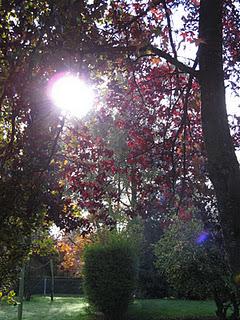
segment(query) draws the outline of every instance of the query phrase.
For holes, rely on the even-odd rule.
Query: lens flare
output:
[[[50,96],[56,106],[60,108],[64,112],[68,113],[73,116],[79,117],[83,117],[90,111],[93,106],[94,98],[94,91],[90,86],[77,76],[66,73],[58,74],[51,79],[49,88]]]
[[[197,244],[203,244],[209,237],[209,233],[205,231],[202,231],[197,238],[196,241]]]

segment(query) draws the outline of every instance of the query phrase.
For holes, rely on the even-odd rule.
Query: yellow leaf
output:
[[[59,180],[59,186],[61,187],[65,185],[65,181],[63,180]]]

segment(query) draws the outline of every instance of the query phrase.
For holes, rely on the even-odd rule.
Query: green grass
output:
[[[197,301],[175,300],[161,300],[155,299],[153,300],[137,300],[129,307],[129,320],[150,320],[173,319],[186,319],[201,318],[205,319],[214,317],[215,307],[213,301]],[[23,313],[23,320],[92,320],[95,318],[88,314],[87,304],[85,299],[82,297],[55,297],[53,302],[51,302],[49,297],[44,297],[34,296],[30,302],[24,302]],[[0,307],[0,320],[17,320],[17,306],[11,306],[3,304]]]
[[[215,311],[216,307],[213,301],[193,301],[185,300],[149,299],[143,300],[136,300],[133,305],[129,309],[129,318],[132,320],[147,320],[170,319],[183,319],[211,318],[215,318]]]
[[[33,296],[30,302],[24,302],[23,309],[23,320],[84,320],[88,320],[89,318],[87,315],[87,309],[86,311],[87,303],[83,297],[55,297],[53,302],[51,302],[49,297],[45,297]],[[17,306],[0,305],[0,320],[17,320]]]

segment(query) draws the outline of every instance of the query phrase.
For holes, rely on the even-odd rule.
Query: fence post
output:
[[[18,320],[22,320],[23,307],[23,303],[24,287],[24,282],[25,268],[25,264],[22,268],[19,279],[19,296],[18,313]]]
[[[46,295],[47,283],[47,279],[45,276],[44,281],[44,288],[43,293],[45,297]]]
[[[53,259],[50,259],[50,263],[51,275],[51,301],[53,301],[54,293],[54,278],[53,263]]]

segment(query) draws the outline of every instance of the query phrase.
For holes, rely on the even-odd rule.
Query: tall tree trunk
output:
[[[215,189],[220,217],[226,249],[233,274],[237,276],[240,272],[240,171],[229,129],[226,109],[224,79],[222,53],[222,40],[223,42],[222,29],[223,1],[219,0],[201,0],[200,7],[200,11],[199,34],[201,41],[199,52],[200,74],[201,97],[202,103],[202,123],[204,136],[208,159],[208,169],[210,177]]]

